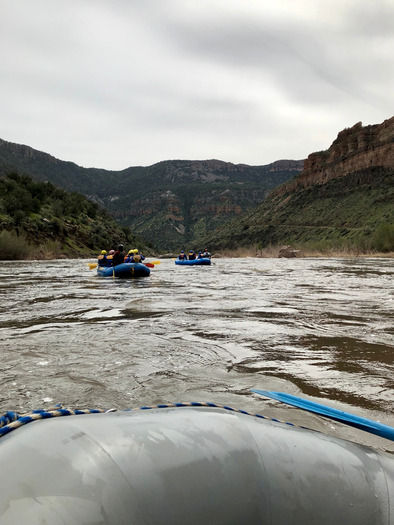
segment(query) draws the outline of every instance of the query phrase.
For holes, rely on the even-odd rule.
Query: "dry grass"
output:
[[[376,258],[394,258],[394,252],[385,252],[363,251],[355,249],[330,249],[326,251],[313,250],[301,249],[297,256],[297,257],[302,258],[317,257],[315,258],[324,257],[342,258],[354,257],[367,258],[371,257]]]
[[[280,246],[276,247],[270,247],[272,246],[262,249],[258,249],[253,247],[249,248],[240,247],[233,250],[221,250],[217,253],[213,253],[213,257],[234,258],[245,258],[249,257],[268,258],[273,258],[278,257]]]
[[[369,257],[380,258],[394,258],[394,252],[380,252],[366,251],[362,252],[361,250],[345,248],[341,249],[316,250],[294,247],[294,249],[299,250],[297,254],[297,258],[323,258],[330,257],[337,258],[360,257],[365,258]],[[248,248],[239,247],[233,250],[221,250],[217,252],[213,252],[213,258],[246,258],[250,257],[265,258],[278,258],[281,245],[279,246],[270,246],[266,248],[260,249],[254,247]]]

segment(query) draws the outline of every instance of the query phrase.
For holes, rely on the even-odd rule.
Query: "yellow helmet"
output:
[[[107,254],[106,250],[102,250],[101,253],[102,255],[106,255]]]
[[[133,250],[129,250],[128,253],[128,255],[130,255],[134,253]]]
[[[131,250],[131,252],[135,254],[138,253],[138,249],[135,249]]]

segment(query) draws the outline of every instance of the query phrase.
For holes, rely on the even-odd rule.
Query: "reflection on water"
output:
[[[1,411],[12,409],[21,412],[59,402],[74,408],[126,408],[158,403],[184,401],[210,401],[266,414],[316,427],[337,431],[337,424],[251,394],[250,387],[282,391],[302,396],[310,396],[318,401],[393,425],[394,399],[393,332],[394,294],[392,285],[394,269],[391,259],[217,259],[211,267],[176,267],[173,261],[165,260],[152,271],[150,277],[132,280],[101,279],[82,261],[21,262],[0,264],[0,340],[2,378],[0,396]],[[342,434],[353,436],[354,431],[340,428]]]

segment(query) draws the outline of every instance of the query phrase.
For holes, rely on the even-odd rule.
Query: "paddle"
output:
[[[273,392],[254,389],[250,389],[253,392],[305,410],[319,414],[323,416],[343,423],[390,440],[394,441],[394,427],[393,427],[346,412],[335,409],[322,404],[306,400],[299,397],[284,393],[278,392]]]
[[[145,265],[146,266],[150,268],[154,268],[155,265],[157,265],[161,264],[161,261],[157,260],[158,261],[147,262],[149,263],[144,263]],[[99,265],[96,263],[86,263],[89,267],[90,271],[91,270],[97,267]]]
[[[91,270],[97,267],[99,265],[96,263],[87,263],[87,266],[88,264],[90,270]],[[113,270],[113,278],[115,275],[115,270]]]

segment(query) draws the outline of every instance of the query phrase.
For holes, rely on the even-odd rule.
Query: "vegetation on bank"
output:
[[[379,258],[394,258],[394,251],[385,252],[373,251],[361,251],[357,249],[348,248],[340,249],[336,248],[319,250],[317,249],[310,249],[302,247],[298,247],[290,246],[296,252],[296,258],[322,258],[326,257],[341,258],[370,257]],[[263,248],[256,246],[245,248],[239,247],[233,250],[227,249],[223,249],[219,251],[213,251],[213,259],[218,258],[278,258],[282,245],[270,246]]]
[[[317,253],[321,254],[340,253],[358,254],[389,253],[394,251],[394,170],[376,167],[334,179],[324,184],[317,184],[291,192],[274,192],[253,212],[227,224],[207,237],[198,240],[198,244],[209,246],[212,253],[239,248],[265,249],[270,246],[290,245],[302,253]]]
[[[119,243],[138,248],[148,253],[153,250],[130,232],[129,228],[119,226],[106,210],[76,192],[69,193],[48,182],[36,182],[28,176],[14,173],[0,179],[0,260],[33,259],[49,259],[65,257],[89,257],[97,255],[102,249],[116,248]]]

